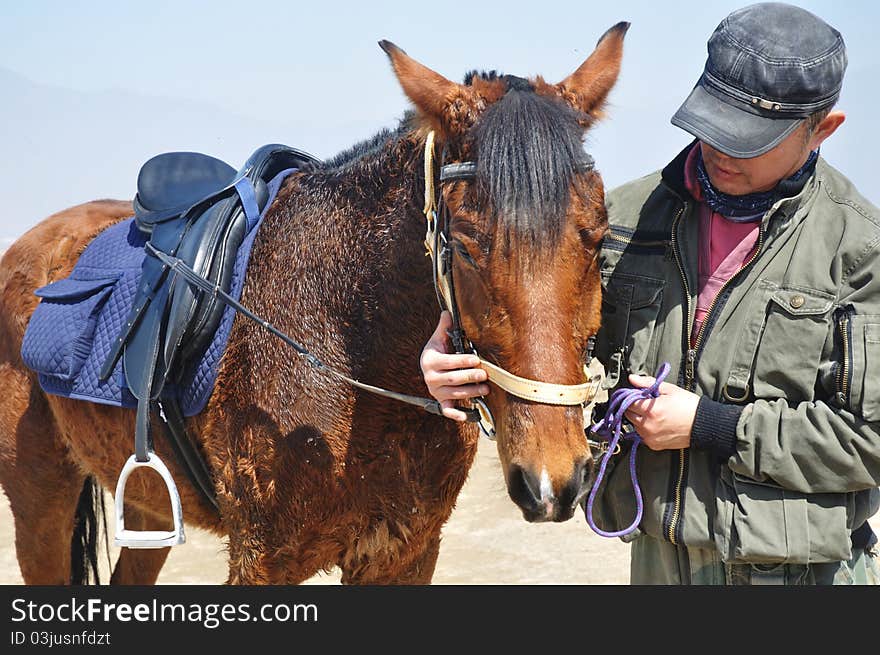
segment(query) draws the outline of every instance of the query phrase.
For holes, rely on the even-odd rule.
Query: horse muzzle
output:
[[[545,468],[536,474],[531,470],[515,464],[511,465],[507,479],[508,494],[521,510],[526,521],[533,522],[561,522],[569,520],[583,497],[589,492],[592,464],[592,459],[582,459],[576,463],[568,480],[557,493]]]

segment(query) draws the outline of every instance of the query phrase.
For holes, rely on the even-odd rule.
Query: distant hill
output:
[[[170,150],[198,150],[239,166],[257,146],[272,142],[287,143],[324,159],[374,134],[381,127],[392,126],[407,107],[391,78],[374,98],[362,91],[361,105],[352,101],[349,113],[330,118],[327,105],[308,106],[311,89],[296,87],[284,97],[302,97],[295,105],[282,105],[271,89],[254,90],[254,103],[277,103],[278,122],[268,122],[236,114],[206,103],[121,90],[84,92],[38,84],[0,66],[0,239],[17,236],[46,216],[71,205],[99,198],[127,199],[133,196],[139,166],[153,155]],[[668,117],[680,101],[671,97],[664,80],[647,79],[625,88],[626,93],[615,97],[606,120],[588,134],[587,148],[595,157],[608,189],[662,166],[690,139],[684,132],[668,125]],[[822,155],[843,170],[869,200],[880,202],[873,158],[880,145],[880,133],[873,128],[872,95],[875,65],[850,70],[844,105],[849,114],[845,126],[822,146]],[[395,106],[382,123],[375,118],[384,102]],[[243,80],[229,80],[242,86],[242,93],[248,93]]]

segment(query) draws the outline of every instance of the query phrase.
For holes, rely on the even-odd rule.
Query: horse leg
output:
[[[312,551],[299,545],[279,545],[269,546],[270,542],[254,533],[231,533],[228,547],[229,559],[229,572],[227,584],[234,585],[299,585],[320,571],[327,557],[321,557],[321,550]]]
[[[29,585],[66,585],[71,583],[71,546],[78,495],[85,478],[73,465],[59,465],[50,478],[28,480],[18,479],[14,485],[4,483],[14,519],[16,552],[23,581]]]
[[[384,578],[374,580],[371,584],[416,585],[427,585],[431,583],[439,554],[440,536],[439,530],[430,539],[422,552],[411,559],[409,565],[399,571]]]
[[[110,585],[154,585],[163,566],[170,552],[171,547],[148,549],[135,549],[122,547],[110,581]],[[137,508],[130,504],[126,504],[124,510],[126,528],[142,531],[153,530],[170,530],[170,521],[166,518],[159,518]]]
[[[380,551],[366,561],[362,560],[354,566],[352,561],[342,563],[340,567],[343,572],[341,582],[345,584],[398,585],[426,585],[431,583],[439,553],[440,537],[440,527],[425,536],[414,535],[413,543],[420,544],[420,548],[412,547],[390,561]]]
[[[25,584],[69,584],[71,577],[71,542],[78,502],[86,476],[73,461],[56,428],[42,393],[25,373],[7,363],[0,363],[0,480],[7,495],[14,520],[16,552]]]

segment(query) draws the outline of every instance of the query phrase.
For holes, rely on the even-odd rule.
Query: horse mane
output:
[[[490,81],[500,79],[506,81],[509,89],[501,99],[489,107],[475,125],[476,183],[489,202],[491,221],[504,223],[507,244],[516,243],[525,250],[539,251],[551,249],[560,239],[570,198],[570,187],[579,162],[584,158],[582,128],[579,123],[580,113],[559,101],[536,93],[526,80],[492,71],[488,73],[472,71],[465,78],[465,83],[470,85],[475,76]]]
[[[413,110],[407,110],[396,127],[392,129],[386,128],[381,129],[377,134],[354,145],[340,152],[331,158],[316,166],[315,170],[327,172],[339,172],[347,168],[351,165],[380,152],[389,142],[404,137],[414,126],[416,115]]]

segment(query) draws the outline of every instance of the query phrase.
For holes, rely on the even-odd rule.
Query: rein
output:
[[[328,366],[289,336],[249,310],[222,289],[219,284],[213,284],[197,273],[181,259],[155,249],[149,241],[145,247],[171,269],[169,273],[180,275],[190,283],[213,296],[236,311],[257,323],[289,345],[315,368],[362,390],[419,407],[433,414],[442,415],[442,410],[439,401],[433,399],[400,393],[364,383],[343,374]]]
[[[433,150],[434,146],[434,131],[428,134],[425,147],[425,206],[423,210],[427,220],[425,244],[428,255],[432,257],[434,284],[441,309],[449,309],[453,319],[453,328],[449,334],[458,353],[477,352],[462,330],[452,282],[451,251],[448,247],[448,221],[444,220],[444,227],[438,230],[438,213],[446,218],[447,209],[440,194],[439,206],[435,195]],[[290,346],[316,369],[337,378],[361,390],[416,406],[433,414],[442,416],[442,409],[438,400],[391,391],[356,380],[328,366],[303,346],[264,319],[249,310],[222,289],[219,284],[212,283],[196,272],[181,259],[158,250],[148,242],[145,249],[168,266],[172,275],[180,275],[187,281],[257,323]],[[510,394],[538,403],[569,406],[582,405],[592,400],[598,391],[599,383],[590,381],[577,385],[559,385],[519,377],[477,355],[490,380]],[[471,399],[474,407],[465,409],[469,422],[478,422],[484,435],[492,439],[495,435],[494,420],[484,400],[480,398]],[[440,182],[474,178],[477,165],[471,161],[441,166]],[[580,164],[581,170],[591,170],[594,162],[588,155]]]
[[[634,389],[621,388],[613,392],[604,418],[592,426],[590,431],[603,439],[603,447],[607,444],[598,474],[592,486],[585,510],[585,516],[588,524],[593,531],[604,537],[619,537],[633,532],[641,521],[643,510],[643,499],[636,472],[636,453],[642,438],[634,431],[622,434],[622,425],[625,412],[637,400],[659,397],[659,387],[670,371],[670,364],[665,361],[655,376],[655,381],[650,387]],[[632,441],[633,445],[630,452],[629,469],[635,495],[637,509],[635,518],[628,528],[617,531],[604,531],[597,526],[593,518],[593,505],[598,489],[603,481],[607,465],[611,456],[619,452],[619,444],[621,437]]]
[[[449,311],[452,318],[452,329],[447,332],[458,354],[467,353],[477,355],[482,368],[487,371],[489,380],[511,395],[537,403],[568,406],[584,405],[595,397],[599,389],[599,383],[592,381],[576,385],[561,385],[534,380],[518,376],[480,357],[472,343],[468,340],[461,325],[460,316],[455,298],[451,258],[453,251],[448,245],[449,237],[448,207],[444,204],[442,194],[436,194],[434,186],[434,132],[430,131],[426,139],[424,160],[425,180],[425,199],[424,212],[427,223],[425,242],[427,253],[432,258],[434,283],[440,307]],[[488,407],[482,397],[470,399],[473,407],[465,410],[470,420],[477,420],[484,435],[491,439],[495,437],[494,420]],[[473,161],[441,165],[439,183],[473,179],[476,174],[476,165]],[[577,168],[582,171],[592,170],[595,164],[587,153]],[[443,220],[443,226],[438,225],[438,216]]]

